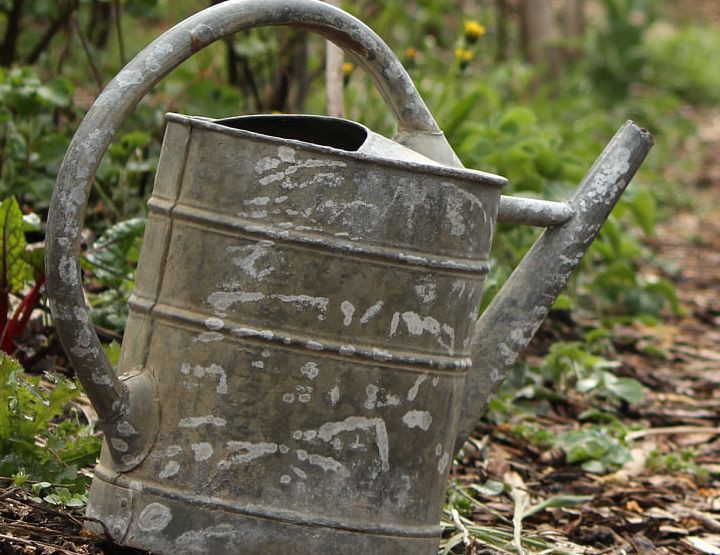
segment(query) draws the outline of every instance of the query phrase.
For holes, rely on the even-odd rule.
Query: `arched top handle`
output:
[[[127,64],[99,96],[83,120],[71,142],[58,174],[48,217],[46,268],[48,296],[60,339],[101,421],[108,424],[120,419],[128,410],[127,388],[118,379],[104,353],[88,314],[81,281],[80,262],[80,234],[94,174],[113,137],[124,121],[150,89],[173,69],[196,52],[216,41],[241,30],[272,25],[301,27],[322,35],[352,54],[373,79],[398,123],[398,142],[446,165],[462,167],[400,62],[388,47],[372,30],[352,16],[319,0],[229,0],[193,15],[163,34]]]

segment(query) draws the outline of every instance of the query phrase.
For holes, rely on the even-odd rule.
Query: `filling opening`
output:
[[[244,116],[218,120],[213,123],[227,127],[279,138],[290,139],[347,151],[357,151],[367,139],[367,131],[361,126],[347,120],[309,116],[258,115],[260,116]]]

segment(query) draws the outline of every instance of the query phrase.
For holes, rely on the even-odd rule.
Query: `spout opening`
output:
[[[358,151],[368,137],[368,131],[362,126],[353,122],[337,118],[317,116],[291,115],[261,115],[257,116],[245,116],[216,120],[215,124],[231,128],[284,139],[290,139],[352,152]]]

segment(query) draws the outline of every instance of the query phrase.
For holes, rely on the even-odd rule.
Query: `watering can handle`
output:
[[[229,0],[198,13],[175,26],[153,42],[129,62],[98,97],[83,120],[71,142],[58,174],[48,217],[46,266],[48,298],[60,339],[104,427],[108,429],[128,412],[130,399],[127,386],[119,380],[104,352],[88,314],[81,281],[80,258],[80,233],[95,172],[113,137],[123,122],[149,90],[175,67],[205,46],[240,30],[269,25],[296,26],[317,32],[355,56],[375,82],[398,123],[398,142],[444,164],[456,166],[460,164],[401,64],[386,44],[366,25],[339,9],[318,0]]]

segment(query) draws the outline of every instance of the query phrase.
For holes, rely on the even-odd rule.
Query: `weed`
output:
[[[39,376],[32,377],[25,374],[18,361],[0,352],[0,476],[12,476],[16,485],[28,487],[34,495],[51,503],[62,504],[76,504],[84,501],[89,479],[78,470],[94,462],[99,453],[100,441],[93,433],[91,426],[83,424],[76,409],[68,408],[68,404],[80,396],[81,391],[77,383],[56,375],[47,374],[45,384]]]

